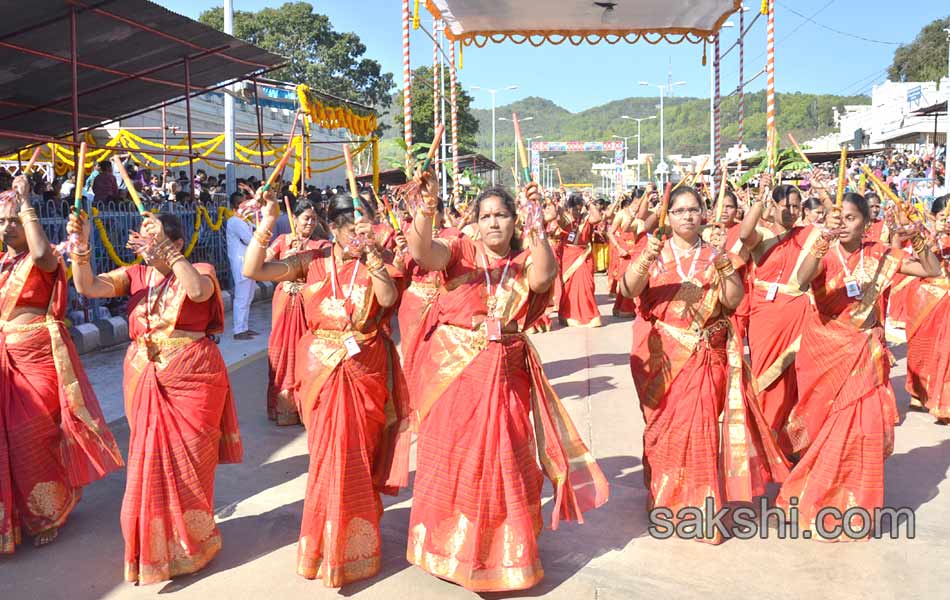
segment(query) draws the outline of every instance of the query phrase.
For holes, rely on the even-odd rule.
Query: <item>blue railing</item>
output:
[[[129,230],[138,230],[141,220],[133,204],[127,201],[113,202],[93,202],[107,235],[119,257],[127,263],[135,259],[134,253],[125,247]],[[207,262],[214,266],[223,289],[230,289],[231,277],[227,255],[225,226],[215,233],[203,221],[199,226],[199,239],[189,259],[193,262]],[[71,202],[57,200],[34,203],[48,237],[54,245],[65,239],[66,216],[71,208]],[[108,311],[105,302],[80,297],[70,285],[69,308],[73,321],[88,319],[92,320],[105,316],[105,312],[116,312],[115,303],[109,303],[113,311]],[[194,232],[197,203],[189,202],[168,202],[152,208],[158,212],[166,212],[178,215],[182,221],[185,243],[189,243]],[[91,240],[93,250],[92,263],[96,273],[103,273],[117,268],[107,252],[100,238],[98,229],[93,225]],[[212,203],[205,205],[214,221],[217,216],[218,207],[224,204],[224,197],[219,195]]]

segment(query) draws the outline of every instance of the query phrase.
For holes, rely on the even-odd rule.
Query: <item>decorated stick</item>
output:
[[[718,202],[716,206],[715,217],[715,222],[720,223],[722,222],[722,217],[726,192],[728,183],[727,185],[725,174],[727,173],[728,162],[724,158],[721,162],[721,166],[724,175],[722,183],[719,190],[718,198]]]
[[[143,215],[146,211],[130,178],[121,160],[118,155],[113,155],[112,159],[115,168],[119,173],[126,186],[128,192],[139,213]]]
[[[30,160],[27,165],[23,171],[23,175],[28,176],[33,172],[34,165],[38,158],[40,152],[42,148],[42,145],[37,145],[32,155]]]
[[[268,191],[276,181],[278,176],[282,173],[294,149],[293,143],[299,115],[299,109],[294,116],[290,133],[288,137],[288,143],[284,154],[281,158],[274,170],[263,187],[263,191]]]
[[[666,185],[663,198],[662,198],[658,220],[658,231],[662,230],[666,223],[671,193],[672,191],[672,184],[668,182]]]
[[[774,173],[777,166],[775,162],[775,149],[777,142],[775,99],[775,12],[774,1],[763,0],[762,8],[763,14],[767,14],[767,59],[766,68],[767,76],[766,107],[767,111],[766,124],[768,161],[768,168],[770,173]]]
[[[844,191],[846,183],[846,172],[847,144],[842,145],[838,175],[838,183],[836,193],[835,207],[839,208],[842,206]]]
[[[297,237],[296,229],[295,216],[293,213],[288,196],[284,196],[284,200],[285,208],[287,212],[292,237],[295,238]]]
[[[358,207],[358,189],[355,177],[351,152],[348,144],[344,144],[343,148],[350,191],[350,194],[352,198],[355,218],[358,219],[362,217],[362,214]]]
[[[375,189],[371,187],[372,192],[377,202],[378,203],[382,203],[384,207],[392,225],[397,232],[401,231],[401,227],[395,213],[392,209],[385,194],[381,198],[377,193]]]
[[[560,167],[556,167],[556,171],[558,179],[559,185],[559,187],[563,187],[563,182],[559,168]]]
[[[512,113],[512,119],[519,155],[522,162],[525,181],[526,186],[532,179],[527,154],[520,128],[520,123],[517,116],[517,113]]]
[[[440,123],[435,130],[433,139],[428,151],[428,153],[422,167],[422,173],[428,171],[435,157],[444,132],[444,124]]]
[[[77,217],[80,215],[82,209],[83,189],[83,184],[85,173],[84,165],[87,148],[87,144],[84,140],[80,145],[77,167],[76,184],[74,192],[74,211]]]

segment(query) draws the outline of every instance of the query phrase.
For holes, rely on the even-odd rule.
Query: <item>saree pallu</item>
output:
[[[610,252],[608,243],[596,242],[592,244],[592,252],[595,272],[599,273],[608,271],[610,259],[609,256]]]
[[[310,459],[297,557],[297,573],[308,579],[320,579],[327,587],[337,587],[375,575],[381,566],[381,537],[379,522],[383,509],[379,493],[394,495],[408,484],[409,422],[408,393],[395,346],[381,328],[381,321],[392,313],[376,303],[368,270],[357,261],[350,261],[339,267],[338,281],[348,282],[357,268],[353,291],[341,290],[349,299],[335,299],[331,287],[332,249],[317,252],[311,260],[303,295],[307,309],[308,331],[301,340],[297,356],[298,390],[302,420],[307,428]],[[352,334],[360,346],[359,353],[348,357],[343,340]]]
[[[272,326],[268,346],[269,371],[266,408],[268,419],[276,422],[280,426],[300,424],[296,398],[294,394],[296,351],[298,342],[307,329],[303,305],[299,295],[303,282],[283,282],[276,285],[272,302]],[[272,245],[268,252],[268,260],[283,259],[296,253],[292,247],[293,239],[288,235],[282,235]],[[328,244],[323,240],[308,240],[302,251],[317,249]]]
[[[546,378],[538,355],[523,333],[504,333],[500,341],[489,341],[484,323],[487,293],[478,255],[483,250],[466,240],[452,246],[453,257],[446,271],[446,292],[436,301],[423,326],[426,333],[413,374],[413,410],[418,430],[416,474],[406,559],[428,572],[477,592],[527,589],[544,577],[536,543],[542,527],[541,491],[544,474],[553,482],[555,495],[551,528],[556,530],[561,520],[583,521],[582,513],[607,501],[610,487]],[[500,319],[505,329],[530,327],[546,307],[551,292],[536,295],[528,286],[529,253],[524,251],[511,258],[509,275],[499,294]],[[497,259],[490,267],[490,277],[498,284],[506,261]]]
[[[647,239],[636,231],[621,231],[614,235],[615,240],[629,253],[626,258],[620,256],[619,250],[616,254],[616,265],[612,265],[613,276],[618,283],[623,277],[631,263],[642,251]],[[612,310],[612,315],[620,317],[631,317],[636,315],[636,300],[625,296],[618,290]]]
[[[46,316],[38,316],[29,323],[13,323],[9,321],[23,291],[27,289],[35,267],[27,256],[23,264],[0,283],[4,293],[0,307],[0,555],[13,553],[23,531],[32,536],[63,525],[81,496],[82,487],[121,467],[123,463],[114,439],[105,422],[93,389],[80,362],[74,346],[61,320],[66,302],[66,277],[62,262],[56,271]]]
[[[768,482],[784,480],[789,470],[757,405],[748,365],[743,361],[741,344],[727,319],[713,316],[718,312],[719,279],[706,248],[699,261],[702,270],[697,279],[681,282],[672,261],[665,261],[663,270],[652,267],[648,287],[642,295],[642,317],[634,321],[631,370],[645,421],[643,464],[645,483],[650,495],[649,508],[666,507],[675,515],[683,508],[692,507],[705,513],[706,499],[711,497],[715,511],[726,501],[747,501],[765,493]],[[719,531],[701,541],[715,544],[723,541]]]
[[[834,507],[843,512],[855,505],[871,511],[884,505],[884,461],[893,451],[894,427],[897,414],[894,394],[889,381],[890,364],[881,320],[884,314],[882,296],[898,271],[904,253],[866,242],[866,270],[874,276],[862,284],[863,294],[860,299],[847,299],[842,268],[833,250],[821,261],[824,269],[812,283],[818,310],[807,316],[796,364],[800,398],[789,418],[787,431],[794,449],[803,455],[784,484],[776,501],[777,506],[788,509],[792,497],[797,498],[800,531],[811,530],[815,539],[822,539],[817,532],[816,518],[822,507]],[[825,529],[838,524],[826,515]],[[854,539],[843,534],[835,541],[850,541]],[[849,268],[856,269],[856,257],[851,257],[852,263]],[[854,523],[860,529],[860,519]]]
[[[590,245],[580,245],[564,243],[561,250],[560,277],[563,285],[558,307],[559,320],[569,326],[600,327],[601,323],[599,311],[595,297],[594,267]]]
[[[419,332],[426,313],[439,293],[441,282],[437,275],[430,275],[425,277],[411,278],[411,282],[402,293],[397,315],[399,326],[401,351],[404,365],[409,365],[412,361],[410,357],[414,355],[419,344]]]
[[[908,294],[908,314],[912,316],[907,324],[907,366],[906,391],[912,396],[918,398],[933,416],[940,419],[950,418],[950,348],[947,343],[950,338],[950,280],[945,277],[935,279],[915,280]]]
[[[240,463],[243,449],[226,365],[216,344],[208,335],[220,332],[223,319],[220,290],[211,265],[195,264],[195,268],[214,282],[214,295],[207,303],[191,304],[189,310],[206,309],[208,318],[203,331],[182,331],[174,328],[180,320],[189,318],[182,309],[188,301],[183,287],[173,278],[166,288],[164,307],[156,314],[146,314],[147,307],[158,305],[155,287],[149,286],[144,296],[139,288],[148,270],[141,266],[128,268],[132,282],[129,319],[132,338],[124,364],[124,396],[130,433],[126,488],[120,518],[125,545],[125,580],[141,584],[155,583],[202,569],[220,551],[222,540],[214,518],[214,475],[218,463]]]

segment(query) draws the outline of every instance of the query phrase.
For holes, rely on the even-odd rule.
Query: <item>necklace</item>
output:
[[[509,255],[508,257],[505,266],[498,284],[497,284],[493,294],[492,290],[491,279],[489,273],[490,269],[486,255],[489,249],[485,248],[486,253],[482,255],[483,272],[485,277],[487,292],[486,296],[487,314],[488,318],[495,318],[499,296],[501,292],[509,270],[511,259]]]
[[[684,274],[682,267],[681,255],[674,240],[670,239],[670,244],[676,264],[677,273],[679,274],[681,282],[692,281],[696,271],[698,259],[703,243],[700,237],[695,244],[689,249],[684,251],[682,256],[688,256],[692,254],[692,259],[688,274]]]
[[[861,277],[861,281],[868,281],[869,279],[864,267],[864,247],[863,243],[861,244],[859,261],[856,269],[852,272],[849,268],[846,260],[841,250],[841,245],[839,242],[836,246],[837,255],[844,271],[846,279],[857,279],[857,274],[860,270]],[[854,253],[850,253],[849,258],[854,255]]]

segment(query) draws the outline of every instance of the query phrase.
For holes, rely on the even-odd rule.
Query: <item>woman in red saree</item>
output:
[[[644,435],[644,476],[649,495],[649,509],[668,508],[675,523],[684,508],[698,509],[705,514],[708,498],[716,511],[727,501],[747,501],[764,494],[767,482],[781,481],[787,473],[787,464],[779,451],[755,401],[740,341],[732,330],[729,314],[740,302],[744,291],[731,255],[722,251],[726,237],[721,227],[711,234],[711,244],[704,243],[700,235],[702,207],[698,193],[686,185],[674,191],[668,205],[672,235],[667,242],[651,236],[645,250],[624,274],[619,290],[629,297],[640,298],[640,317],[634,322],[631,369],[646,424]],[[716,529],[711,537],[699,538],[707,543],[720,543],[723,535]]]
[[[379,523],[383,508],[379,493],[394,494],[408,483],[409,417],[406,387],[395,346],[382,329],[399,297],[394,278],[400,271],[384,263],[373,237],[373,206],[342,193],[332,198],[328,214],[334,245],[290,256],[287,260],[265,261],[265,250],[279,211],[272,192],[262,193],[266,199],[264,213],[245,256],[244,275],[261,281],[306,281],[301,293],[308,326],[297,347],[296,378],[301,420],[307,428],[310,463],[298,550],[297,573],[308,579],[320,578],[327,587],[336,587],[375,575],[381,566],[381,538]],[[358,205],[361,215],[357,220],[355,209]]]
[[[642,251],[646,238],[645,234],[649,230],[647,220],[651,220],[649,226],[655,226],[656,219],[649,211],[650,199],[655,196],[655,187],[649,183],[640,199],[629,198],[623,201],[621,210],[615,217],[608,234],[613,252],[610,267],[610,277],[618,285],[634,257]],[[634,300],[618,293],[615,298],[612,314],[617,317],[632,317],[636,315],[636,305]]]
[[[562,215],[558,207],[556,199],[545,199],[542,210],[545,233],[549,243],[554,251],[555,259],[558,265],[558,272],[555,277],[550,301],[543,315],[538,318],[526,331],[530,333],[539,333],[551,331],[553,324],[553,315],[557,312],[560,302],[560,298],[563,291],[563,287],[560,276],[561,255],[560,254],[561,246],[560,242],[563,231],[560,225]]]
[[[947,196],[936,198],[931,207],[936,223],[937,237],[936,251],[939,255],[942,271],[939,277],[928,279],[915,279],[908,297],[908,313],[912,316],[907,324],[907,367],[906,390],[922,406],[942,424],[950,424],[950,345],[946,344],[950,337],[950,216],[947,211]]]
[[[848,524],[858,530],[866,524],[858,515],[851,524],[837,522],[828,514],[822,523],[815,522],[823,507],[834,507],[843,514],[850,507],[860,507],[870,512],[884,505],[884,461],[892,453],[896,404],[889,378],[890,365],[883,332],[884,305],[883,295],[898,273],[918,277],[931,277],[940,274],[939,264],[922,237],[913,240],[918,261],[908,261],[906,252],[861,238],[871,218],[866,200],[856,193],[846,193],[841,208],[832,210],[826,220],[827,228],[798,267],[796,280],[803,286],[811,285],[817,310],[807,314],[796,364],[800,397],[789,418],[787,429],[794,450],[802,457],[781,488],[776,505],[787,510],[796,503],[800,531],[811,530],[816,540],[836,525],[845,526],[837,540],[849,542]]]
[[[298,409],[294,394],[296,350],[299,341],[307,329],[302,300],[300,294],[305,281],[282,281],[275,290],[272,302],[272,326],[268,349],[269,372],[267,396],[267,418],[282,426],[300,424]],[[278,237],[268,251],[268,260],[281,260],[300,253],[321,248],[329,244],[325,239],[310,239],[317,221],[315,208],[311,202],[304,200],[297,203],[294,209],[296,235],[284,234]]]
[[[770,201],[766,196],[772,178],[766,172],[760,178],[760,201],[754,202],[744,217],[740,234],[744,247],[752,257],[748,262],[747,287],[749,295],[747,332],[752,370],[762,412],[782,451],[789,457],[793,451],[785,432],[788,416],[798,399],[798,388],[794,364],[801,341],[803,323],[814,310],[808,295],[796,278],[798,267],[820,234],[813,226],[797,226],[801,212],[801,193],[792,185],[779,185],[772,192]]]
[[[124,362],[124,397],[130,433],[126,487],[120,518],[125,545],[125,580],[139,584],[151,584],[200,570],[219,552],[222,542],[214,515],[214,478],[217,464],[241,462],[242,450],[238,422],[226,366],[212,336],[222,333],[224,313],[220,289],[212,264],[191,264],[180,252],[184,244],[182,224],[176,215],[164,214],[156,217],[146,213],[139,235],[129,241],[145,262],[96,276],[88,262],[75,261],[72,276],[78,292],[88,297],[101,298],[128,296],[129,347]],[[78,236],[80,248],[88,248],[90,224],[72,215],[67,231]]]
[[[0,192],[0,237],[7,252],[0,254],[0,554],[12,554],[24,530],[38,546],[52,542],[81,497],[82,487],[121,467],[122,460],[63,321],[66,312],[67,282],[64,265],[49,243],[29,200],[29,183],[23,175],[14,181],[14,191]]]
[[[514,235],[516,213],[515,200],[503,188],[488,188],[476,201],[476,220],[481,239],[432,240],[430,228],[413,227],[406,235],[415,261],[429,270],[445,270],[445,289],[428,313],[424,328],[425,341],[413,370],[413,417],[418,429],[417,458],[407,553],[407,560],[432,574],[477,592],[528,589],[544,577],[536,543],[542,527],[541,506],[542,471],[555,483],[553,530],[561,518],[582,521],[582,512],[607,501],[608,484],[543,373],[539,357],[523,332],[545,311],[556,274],[554,254],[541,232],[533,233],[527,250]],[[418,220],[424,222],[431,213],[438,188],[434,173],[428,173]],[[531,182],[525,190],[529,201],[540,202],[537,185]]]
[[[601,322],[595,296],[594,267],[591,244],[593,229],[601,220],[602,216],[596,204],[590,201],[586,202],[588,213],[584,216],[585,199],[579,194],[572,194],[567,201],[568,215],[562,227],[560,247],[558,253],[560,257],[561,280],[563,286],[558,311],[560,324],[570,326],[601,327]]]

